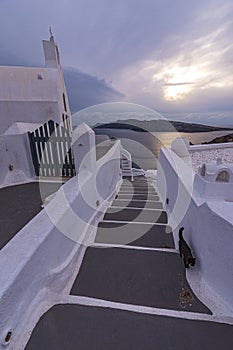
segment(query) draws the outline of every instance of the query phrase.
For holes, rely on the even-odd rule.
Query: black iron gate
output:
[[[41,126],[33,132],[28,132],[33,163],[34,164],[35,172],[37,176],[53,177],[71,177],[75,175],[75,168],[71,146],[71,135],[70,130],[50,120],[50,121]]]

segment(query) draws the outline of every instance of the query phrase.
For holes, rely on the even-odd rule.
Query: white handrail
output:
[[[122,174],[124,177],[124,169],[126,173],[127,171],[127,175],[125,173],[125,177],[126,176],[130,176],[132,181],[133,181],[133,177],[132,162],[132,157],[130,152],[125,149],[121,146],[121,159],[125,158],[128,162],[127,166],[128,164],[127,170],[123,168],[123,165],[122,168]]]
[[[131,166],[132,168],[132,158],[131,153],[121,146],[121,156],[125,157],[126,159],[130,161]]]

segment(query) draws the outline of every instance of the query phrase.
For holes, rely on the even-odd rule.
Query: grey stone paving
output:
[[[142,175],[134,177],[134,181],[131,180],[131,177],[127,176],[125,176],[123,177],[123,181],[125,181],[134,182],[134,183],[138,181],[147,181],[147,179],[145,175]]]
[[[71,294],[91,297],[123,303],[141,305],[169,309],[208,313],[210,312],[195,296],[191,291],[186,279],[183,264],[178,254],[174,253],[140,250],[117,248],[103,248],[89,247],[86,252],[81,267],[80,271],[72,288]]]
[[[121,192],[117,194],[117,199],[124,199],[141,200],[148,200],[159,201],[159,196],[158,196],[154,194],[146,194],[148,193],[140,194],[132,194],[134,193],[129,194]]]
[[[155,248],[174,248],[174,242],[172,233],[166,233],[166,226],[164,225],[133,224],[133,223],[122,224],[105,222],[101,222],[98,227],[97,234],[95,240],[96,243],[121,244],[120,245],[128,244],[133,246],[137,246]]]
[[[137,187],[139,186],[135,187],[130,187],[122,185],[120,189],[120,192],[130,192],[134,191],[135,193],[139,192],[140,193],[150,192],[150,193],[158,195],[157,194],[157,193],[154,188],[150,187],[143,186]]]
[[[124,208],[120,209],[114,208],[109,208],[106,212],[104,216],[104,220],[121,221],[126,221],[131,222],[133,221],[138,222],[163,223],[167,223],[167,215],[165,211],[157,210],[140,209]]]
[[[120,191],[118,192],[124,194],[124,193],[128,193],[130,194],[134,193],[135,194],[143,194],[147,193],[149,194],[156,195],[156,193],[154,189],[142,188],[136,187],[132,189],[130,188],[125,188],[121,187]]]
[[[109,222],[103,221],[99,224],[95,243],[123,244],[126,248],[114,247],[108,248],[95,246],[87,248],[80,270],[71,290],[72,295],[84,296],[122,303],[172,310],[210,314],[210,310],[195,296],[186,279],[184,266],[182,260],[176,252],[137,249],[127,248],[127,244],[137,247],[160,248],[174,248],[174,242],[172,233],[166,233],[167,215],[161,209],[161,204],[153,189],[149,189],[153,194],[148,195],[146,186],[138,191],[141,186],[148,185],[144,176],[134,182],[131,194],[123,194],[122,189],[113,203],[114,206],[122,206],[123,209],[109,208],[105,215],[104,220],[113,220],[117,222]],[[179,350],[206,350],[233,349],[233,326],[212,322],[181,319],[167,316],[149,315],[115,309],[66,304],[68,305],[56,305],[43,316],[34,330],[25,350],[88,350],[92,349],[99,350]],[[129,221],[156,222],[160,214],[159,221],[165,225],[138,223],[123,223],[119,221]],[[156,200],[150,203],[141,200],[146,200],[148,196]],[[160,210],[148,210],[148,208],[159,208]],[[129,198],[133,196],[133,201]]]
[[[117,195],[115,200],[110,208],[105,212],[104,220],[121,221],[128,221],[130,222],[135,221],[139,222],[162,223],[167,223],[167,216],[166,212],[162,211],[162,205],[153,187],[149,185],[145,177],[141,177],[141,179],[135,179],[135,181],[131,182],[124,180],[119,192]],[[117,209],[113,207],[116,206],[122,207],[122,209]],[[158,209],[156,211],[146,209]],[[152,200],[154,202],[148,202],[148,200]],[[121,202],[122,200],[126,200],[125,202]]]
[[[67,305],[56,305],[43,316],[34,330],[27,346],[25,350],[119,350],[209,350],[229,350],[233,349],[233,326],[223,324],[204,321],[197,321],[153,315],[142,314],[126,311],[104,308],[73,305],[65,304]]]
[[[157,201],[133,200],[134,201],[127,199],[123,200],[117,199],[113,201],[112,206],[125,207],[125,208],[130,207],[140,208],[157,209],[162,209],[163,207],[161,202]]]
[[[153,189],[154,187],[147,182],[146,181],[141,183],[137,183],[131,182],[133,183],[128,183],[122,182],[122,185],[120,186],[124,187],[128,187],[132,188],[136,187],[140,187]]]
[[[38,182],[34,182],[25,184],[1,188],[0,191],[0,209],[1,207],[0,216],[0,249],[2,249],[17,232],[23,227],[41,210],[42,198],[45,198],[57,190],[62,185],[58,183],[41,183],[40,188]]]

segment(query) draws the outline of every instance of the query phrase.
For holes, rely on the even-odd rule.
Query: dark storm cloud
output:
[[[112,88],[102,78],[101,80],[96,77],[91,76],[87,74],[73,69],[64,68],[64,76],[68,94],[71,112],[74,113],[89,106],[103,103],[111,101],[118,101],[124,99],[124,96],[119,92]]]

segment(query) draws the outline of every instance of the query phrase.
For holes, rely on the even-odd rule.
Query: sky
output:
[[[233,125],[233,0],[227,0],[79,0],[0,0],[0,56],[28,63],[43,64],[43,54],[40,41],[49,37],[48,27],[51,26],[60,51],[62,65],[92,77],[116,93],[115,99],[123,100],[127,102],[140,104],[153,109],[172,119],[216,125]],[[86,106],[93,103],[86,95]]]

